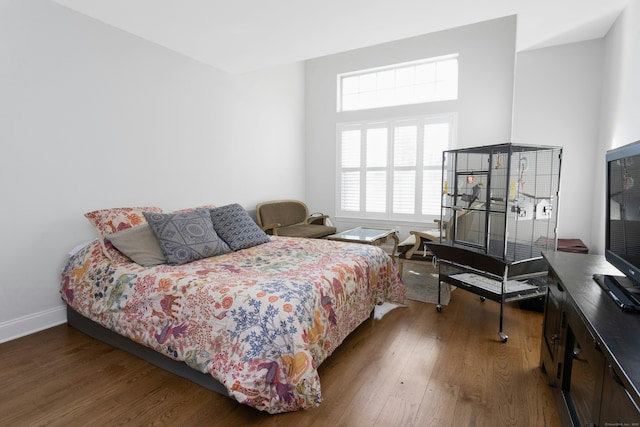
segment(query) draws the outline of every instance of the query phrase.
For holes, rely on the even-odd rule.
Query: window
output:
[[[458,54],[439,57],[348,73],[338,75],[338,111],[348,111],[457,99],[458,91]]]
[[[338,215],[346,217],[363,217],[375,219],[412,220],[424,221],[426,217],[440,216],[440,203],[442,160],[442,151],[451,148],[455,129],[456,114],[451,113],[441,115],[413,117],[372,122],[340,124],[337,131],[338,152]]]

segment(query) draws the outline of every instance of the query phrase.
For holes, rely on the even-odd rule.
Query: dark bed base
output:
[[[132,354],[160,368],[187,379],[207,389],[223,395],[228,396],[226,388],[209,374],[205,374],[191,368],[183,362],[177,361],[156,351],[135,342],[104,327],[84,317],[67,305],[67,323],[76,329],[96,339]]]

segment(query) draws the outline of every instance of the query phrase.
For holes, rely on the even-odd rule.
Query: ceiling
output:
[[[304,60],[511,15],[518,15],[517,44],[518,51],[604,37],[629,0],[326,0],[320,1],[296,0],[51,0],[59,4],[202,62],[231,73],[245,72]]]

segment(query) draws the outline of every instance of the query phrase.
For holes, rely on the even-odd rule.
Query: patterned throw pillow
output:
[[[209,210],[203,209],[198,209],[188,212],[166,214],[158,213],[143,213],[157,238],[159,244],[168,264],[177,265],[230,252],[229,246],[216,233],[213,227]]]
[[[231,204],[210,210],[214,228],[220,237],[225,240],[231,249],[235,251],[241,249],[247,248],[272,241],[269,236],[258,226],[243,207],[238,204]]]
[[[123,207],[98,210],[86,213],[84,215],[94,227],[97,232],[103,252],[108,258],[115,262],[126,263],[132,261],[116,249],[106,238],[107,235],[140,225],[147,223],[143,213],[144,212],[162,213],[162,209],[158,207]]]

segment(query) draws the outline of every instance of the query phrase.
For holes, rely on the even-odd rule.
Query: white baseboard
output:
[[[18,338],[55,326],[66,323],[66,310],[65,306],[61,306],[0,323],[0,343],[6,342]]]

